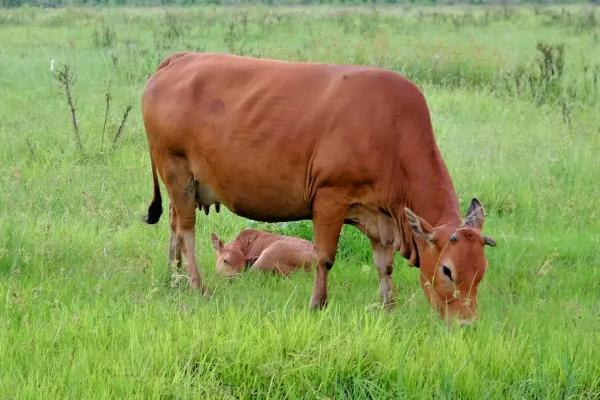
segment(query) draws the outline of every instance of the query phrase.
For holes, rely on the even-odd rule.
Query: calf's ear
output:
[[[483,227],[485,215],[485,211],[483,206],[477,198],[473,198],[465,216],[465,225],[481,230]]]
[[[430,243],[433,243],[435,240],[433,227],[424,219],[416,214],[411,210],[405,206],[404,210],[407,220],[408,221],[413,234],[417,237]]]
[[[211,240],[213,247],[216,251],[220,251],[223,249],[224,245],[222,240],[220,240],[220,239],[216,233],[212,232],[211,235]]]

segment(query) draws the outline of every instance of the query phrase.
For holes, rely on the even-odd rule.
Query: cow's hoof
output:
[[[392,311],[395,307],[396,302],[394,297],[393,295],[384,296],[381,300],[382,307],[387,311]]]
[[[213,295],[214,295],[214,291],[206,286],[202,286],[201,291],[202,289],[202,296],[208,299],[212,299]]]
[[[327,299],[325,298],[323,299],[312,299],[309,305],[309,309],[312,311],[315,311],[323,309],[327,306]]]
[[[201,281],[202,280],[191,279],[189,284],[191,289],[193,290],[197,290],[203,292],[204,290],[204,286]]]
[[[387,299],[382,302],[382,304],[383,308],[387,311],[392,311],[395,307],[395,305],[396,303],[394,298],[390,298],[392,299]]]

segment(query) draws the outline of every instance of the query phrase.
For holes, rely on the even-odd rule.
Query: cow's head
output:
[[[233,276],[244,271],[246,264],[246,258],[235,240],[225,245],[215,233],[211,233],[211,239],[213,247],[217,252],[216,271],[219,273],[226,276]]]
[[[484,245],[496,246],[494,240],[481,234],[484,221],[484,208],[477,199],[473,199],[466,215],[464,223],[460,226],[449,226],[445,225],[433,227],[425,220],[406,207],[405,213],[419,250],[420,272],[420,279],[421,285],[432,307],[439,311],[442,317],[448,321],[458,320],[460,324],[467,324],[475,321],[477,310],[477,292],[478,286],[484,275],[488,264],[484,252]]]

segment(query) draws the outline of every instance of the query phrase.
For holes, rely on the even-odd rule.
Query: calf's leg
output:
[[[258,271],[270,271],[284,275],[287,275],[297,269],[309,265],[313,262],[313,256],[303,248],[296,243],[284,240],[278,240],[267,247],[253,265],[251,270]]]
[[[264,271],[279,272],[283,274],[289,273],[288,269],[292,269],[287,265],[285,264],[284,255],[281,251],[283,249],[277,244],[281,242],[279,241],[270,245],[265,249],[262,252],[259,257],[252,265],[251,270],[254,271]]]

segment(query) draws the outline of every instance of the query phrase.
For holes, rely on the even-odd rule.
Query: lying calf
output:
[[[232,276],[242,272],[249,268],[262,271],[270,271],[286,275],[298,269],[309,271],[316,260],[316,254],[313,243],[303,239],[275,234],[251,229],[245,229],[231,242],[224,244],[215,233],[211,234],[212,244],[217,253],[216,271],[224,275]]]

